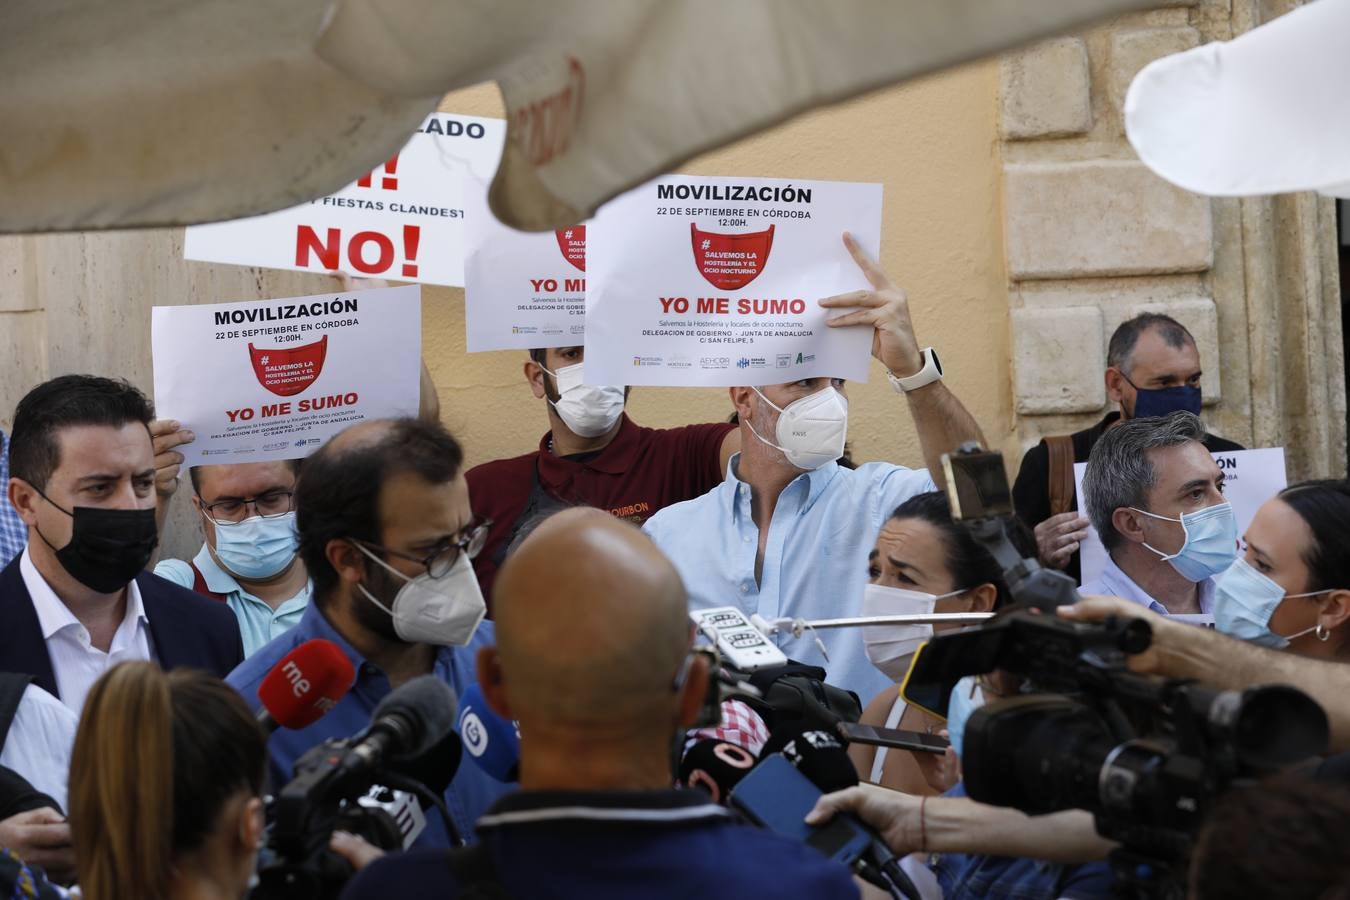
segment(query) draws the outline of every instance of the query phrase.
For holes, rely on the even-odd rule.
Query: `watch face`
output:
[[[938,355],[934,349],[930,348],[927,350],[939,375],[943,374],[942,366]]]

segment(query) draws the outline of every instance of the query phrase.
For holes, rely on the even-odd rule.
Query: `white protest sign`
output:
[[[585,377],[588,384],[722,386],[779,383],[820,375],[867,381],[872,333],[866,328],[828,329],[824,322],[841,311],[821,309],[817,301],[831,295],[870,287],[841,240],[849,230],[873,258],[879,255],[882,191],[881,184],[665,175],[604,205],[588,229]]]
[[[357,275],[453,286],[463,285],[464,195],[467,190],[483,191],[495,171],[504,141],[504,120],[433,113],[400,152],[377,169],[335,193],[266,215],[186,228],[184,244],[184,259],[291,270],[323,272],[338,270]]]
[[[156,411],[160,418],[177,420],[197,437],[181,448],[187,466],[303,458],[341,430],[364,419],[417,414],[419,397],[421,344],[421,287],[409,286],[349,293],[233,303],[158,307],[152,309],[152,343]]]
[[[543,233],[522,232],[501,224],[487,206],[485,184],[481,191],[469,189],[465,193],[465,301],[467,350],[474,351],[579,346],[584,340],[587,223]]]
[[[1233,507],[1239,535],[1244,534],[1259,507],[1287,485],[1284,454],[1283,448],[1268,448],[1211,454],[1225,475],[1224,494]],[[1080,553],[1082,585],[1097,581],[1105,564],[1106,553],[1095,528],[1089,526],[1088,536],[1081,544]],[[1081,484],[1087,463],[1076,463],[1074,469],[1079,509],[1083,516],[1088,517]]]

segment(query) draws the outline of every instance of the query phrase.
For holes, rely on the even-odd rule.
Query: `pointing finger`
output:
[[[843,238],[846,247],[857,265],[874,288],[879,291],[889,289],[891,285],[890,281],[877,262],[864,250],[851,233],[845,232]]]

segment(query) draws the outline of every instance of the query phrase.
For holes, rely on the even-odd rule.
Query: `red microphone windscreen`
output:
[[[278,726],[290,729],[303,729],[323,716],[347,693],[355,679],[354,667],[342,650],[333,642],[321,639],[312,639],[295,648],[275,665],[259,686],[258,694],[260,702]]]

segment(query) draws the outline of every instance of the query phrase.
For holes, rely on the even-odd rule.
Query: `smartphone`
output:
[[[944,453],[942,461],[953,518],[959,521],[1011,516],[1013,512],[1012,498],[1002,454],[996,451]]]
[[[780,754],[771,754],[759,762],[733,789],[729,796],[729,803],[757,824],[781,835],[806,843],[836,861],[849,866],[864,854],[875,838],[855,817],[845,814],[837,814],[823,826],[808,826],[803,819],[823,793]]]
[[[971,628],[937,634],[921,646],[914,656],[900,692],[907,702],[939,718],[946,719],[950,693],[960,679],[967,675],[987,673],[997,668],[998,659],[1012,626],[1012,619],[1006,618]]]
[[[836,726],[840,736],[850,743],[858,743],[917,752],[943,754],[950,742],[942,736],[911,731],[895,729],[842,721]]]

